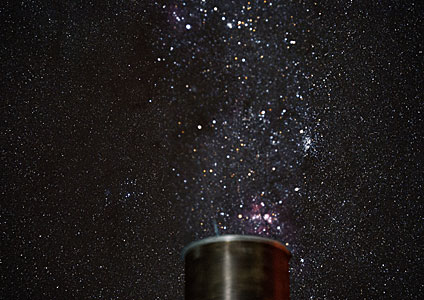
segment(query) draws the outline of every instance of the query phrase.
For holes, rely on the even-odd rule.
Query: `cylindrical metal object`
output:
[[[185,260],[185,300],[289,300],[289,273],[288,264],[291,254],[281,243],[270,239],[254,236],[232,235],[224,235],[208,238],[192,243],[183,250],[183,256]]]

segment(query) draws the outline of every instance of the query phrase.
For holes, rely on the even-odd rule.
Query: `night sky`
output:
[[[423,170],[423,5],[416,1],[282,1],[125,1],[8,1],[0,7],[1,25],[1,261],[1,299],[183,299],[184,273],[181,249],[192,241],[218,234],[252,234],[278,239],[291,251],[290,272],[292,299],[417,299],[424,293],[423,232],[424,227]]]

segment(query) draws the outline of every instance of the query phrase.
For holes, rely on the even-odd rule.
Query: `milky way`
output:
[[[253,5],[231,4],[216,6],[204,3],[191,8],[173,9],[171,14],[177,22],[169,22],[180,38],[161,45],[170,49],[169,56],[175,59],[173,64],[182,66],[175,71],[184,75],[199,72],[199,77],[186,82],[177,82],[174,88],[176,101],[181,97],[188,97],[199,103],[201,111],[208,106],[217,107],[207,115],[195,116],[196,112],[188,112],[189,117],[198,118],[198,124],[190,121],[191,128],[186,126],[187,120],[178,121],[180,140],[190,133],[195,137],[184,143],[186,154],[176,161],[174,169],[188,193],[178,193],[180,202],[189,203],[186,215],[190,228],[202,237],[213,232],[213,221],[217,222],[222,233],[254,233],[274,236],[289,242],[294,231],[290,223],[289,204],[302,183],[299,167],[313,144],[317,142],[311,135],[318,123],[309,107],[308,98],[313,89],[311,79],[313,75],[305,62],[315,56],[312,50],[315,46],[296,37],[297,31],[308,31],[308,25],[293,21],[289,6],[276,5],[275,9],[284,13],[277,17],[270,13],[273,3],[264,2]],[[193,39],[192,31],[198,36],[215,35],[215,39]],[[173,52],[185,49],[186,58],[173,57]],[[184,36],[179,30],[184,21],[189,25]],[[296,47],[310,53],[306,56],[300,56]]]
[[[291,295],[293,299],[419,299],[423,293],[421,241],[423,229],[422,122],[423,103],[422,50],[422,6],[412,1],[321,3],[310,1],[128,1],[107,1],[61,2],[54,4],[32,1],[8,3],[2,13],[2,138],[2,219],[1,299],[183,299],[184,272],[181,251],[189,242],[218,234],[236,233],[266,236],[283,242],[293,254],[290,264]]]

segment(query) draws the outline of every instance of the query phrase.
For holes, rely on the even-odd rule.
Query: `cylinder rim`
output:
[[[202,246],[207,244],[238,241],[245,242],[243,241],[263,243],[268,244],[282,250],[285,254],[291,257],[292,255],[288,249],[281,243],[275,240],[258,236],[248,235],[227,234],[229,235],[215,236],[196,241],[191,243],[183,249],[182,254],[183,261],[184,260],[188,252],[197,247]]]

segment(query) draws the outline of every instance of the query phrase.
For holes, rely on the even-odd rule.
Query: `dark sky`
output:
[[[214,235],[214,223],[222,234],[232,233],[261,235],[282,241],[293,254],[290,271],[292,299],[417,299],[424,293],[423,238],[423,36],[423,7],[420,1],[329,1],[324,4],[311,1],[160,1],[6,1],[1,9],[1,160],[2,164],[1,239],[1,299],[183,299],[184,270],[180,250],[191,241]]]

